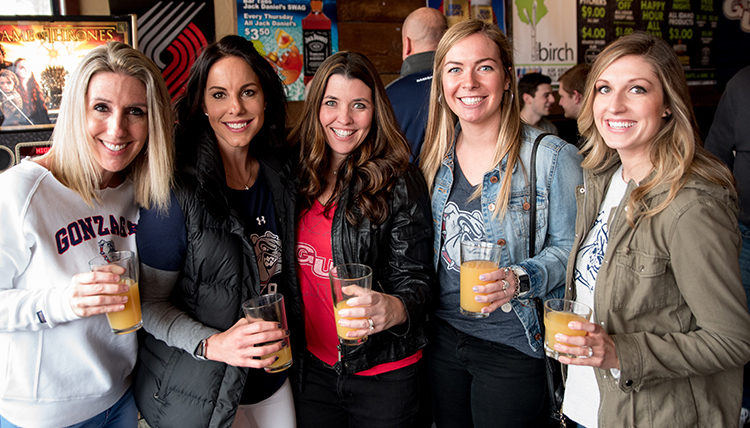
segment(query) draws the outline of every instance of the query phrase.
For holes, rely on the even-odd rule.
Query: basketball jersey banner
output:
[[[173,2],[159,2],[155,3],[151,0],[109,0],[110,10],[113,14],[135,13],[137,17],[137,31],[138,49],[151,59],[161,70],[173,100],[183,92],[190,68],[199,54],[201,48],[214,39],[215,32],[213,0]]]

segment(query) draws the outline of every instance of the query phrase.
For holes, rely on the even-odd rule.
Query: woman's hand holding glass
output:
[[[490,305],[481,309],[482,313],[491,313],[510,301],[513,297],[517,287],[515,275],[507,268],[502,268],[479,276],[479,280],[491,283],[484,285],[476,285],[471,289],[476,293],[482,293],[475,297],[476,301],[484,303],[490,303]]]
[[[400,299],[394,296],[374,291],[363,290],[355,293],[356,297],[348,299],[347,304],[350,308],[338,310],[340,326],[357,329],[347,333],[347,337],[354,338],[362,337],[383,331],[407,321],[407,315],[404,305]]]
[[[581,330],[587,332],[585,336],[569,336],[561,333],[555,334],[555,339],[558,343],[554,344],[554,349],[559,352],[577,355],[576,359],[560,355],[557,360],[562,364],[575,365],[590,366],[602,369],[620,369],[619,361],[616,351],[614,342],[611,336],[605,332],[603,328],[598,324],[589,322],[571,321],[567,326],[572,330]],[[573,346],[565,345],[566,343]]]
[[[124,268],[115,266],[112,272],[106,272],[102,271],[81,273],[73,276],[70,287],[66,290],[65,296],[74,312],[78,317],[89,317],[95,315],[120,311],[124,310],[128,298],[117,294],[128,292],[129,285],[118,283],[120,277],[118,273],[124,273]],[[116,272],[119,268],[122,272]]]
[[[281,324],[275,322],[261,321],[249,323],[246,318],[242,318],[225,332],[214,334],[207,339],[205,357],[210,360],[219,361],[237,367],[262,368],[268,367],[276,361],[277,357],[261,359],[261,358],[280,350],[282,345],[281,339],[289,336],[289,332],[283,329]]]

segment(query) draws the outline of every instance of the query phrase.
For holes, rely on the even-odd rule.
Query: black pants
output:
[[[427,352],[430,377],[430,391],[432,395],[432,410],[437,428],[496,428],[501,427],[518,428],[536,425],[545,400],[545,372],[544,360],[531,357],[511,347],[477,338],[457,330],[445,321],[436,320],[436,334]]]
[[[339,375],[329,366],[308,353],[307,369],[304,387],[301,393],[296,392],[295,401],[298,428],[413,428],[418,410],[419,386],[416,364],[375,376]]]

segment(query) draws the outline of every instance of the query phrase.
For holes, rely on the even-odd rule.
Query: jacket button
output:
[[[522,206],[523,210],[527,211],[530,209],[530,205],[531,206],[529,202],[524,202]]]
[[[488,206],[488,210],[492,212],[494,212],[495,208],[495,204],[494,203],[490,203]]]
[[[490,178],[490,182],[493,183],[493,184],[498,182],[498,178],[497,176],[493,176]]]
[[[579,190],[579,192],[583,194],[584,192],[585,194],[585,188],[581,187]]]
[[[628,387],[632,386],[633,382],[632,380],[628,380],[626,381],[625,382],[625,386]]]
[[[501,246],[505,246],[506,245],[506,241],[503,239],[498,239],[497,242],[497,244]]]
[[[541,340],[541,334],[539,333],[538,332],[535,336],[535,340]]]

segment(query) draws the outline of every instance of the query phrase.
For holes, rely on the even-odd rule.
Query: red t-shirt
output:
[[[331,242],[332,221],[335,205],[330,211],[330,217],[325,216],[323,205],[316,201],[309,211],[301,213],[298,224],[296,254],[297,262],[297,271],[303,299],[303,314],[306,327],[305,332],[308,350],[323,362],[333,366],[338,360],[338,349],[339,341],[336,328],[331,291],[328,273],[333,264]],[[402,368],[415,363],[422,357],[422,350],[413,355],[395,362],[381,364],[356,374],[371,376]]]

